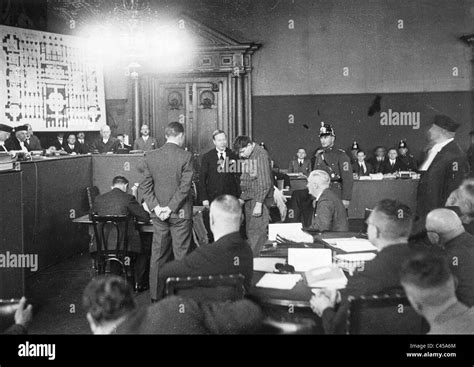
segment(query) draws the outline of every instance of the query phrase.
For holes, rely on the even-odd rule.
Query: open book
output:
[[[309,287],[314,288],[330,288],[341,289],[345,288],[347,283],[347,279],[342,270],[338,266],[334,265],[330,265],[309,270],[304,274],[306,281]]]

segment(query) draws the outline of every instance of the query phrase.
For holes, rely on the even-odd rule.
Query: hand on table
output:
[[[335,308],[336,304],[340,302],[340,293],[334,289],[329,289],[328,288],[324,289],[318,290],[315,295],[313,295],[310,301],[310,306],[314,313],[321,317],[324,311],[328,308]]]

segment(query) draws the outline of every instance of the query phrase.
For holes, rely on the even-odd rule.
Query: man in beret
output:
[[[8,151],[16,151],[28,153],[28,148],[26,144],[27,135],[28,127],[27,125],[21,125],[14,128],[15,134],[11,136],[10,137],[6,142],[5,140],[5,146]]]
[[[464,178],[467,176],[469,168],[466,155],[454,140],[456,130],[459,128],[460,124],[452,120],[450,117],[442,115],[436,115],[430,128],[427,133],[431,148],[429,149],[425,160],[419,168],[421,174],[421,178],[418,186],[417,203],[417,214],[418,218],[415,231],[423,230],[426,215],[433,209],[443,207],[448,197],[452,191],[459,187]]]
[[[12,131],[12,128],[9,126],[4,124],[0,124],[0,152],[8,152],[8,150],[5,145],[5,143],[9,138]]]

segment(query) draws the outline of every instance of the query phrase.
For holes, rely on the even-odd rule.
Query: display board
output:
[[[30,123],[34,131],[89,131],[98,130],[106,123],[104,87],[102,68],[99,58],[88,47],[86,41],[82,38],[5,26],[0,26],[0,119],[13,126]]]

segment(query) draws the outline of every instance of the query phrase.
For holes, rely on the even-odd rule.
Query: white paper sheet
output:
[[[328,249],[310,249],[288,248],[288,264],[295,267],[295,271],[299,271],[303,272],[312,269],[325,266],[328,266],[332,264],[332,250]]]
[[[364,262],[373,260],[375,258],[376,254],[371,252],[366,252],[368,253],[356,253],[344,254],[336,255],[335,257],[337,260],[349,262]]]
[[[302,227],[302,223],[272,223],[274,224],[269,224],[268,235],[268,240],[271,241],[275,241],[276,239],[276,235],[279,234],[284,237],[286,238],[285,234],[291,234],[298,231],[301,231]]]
[[[265,288],[282,289],[291,290],[301,278],[301,274],[279,274],[267,273],[262,277],[256,285],[258,287]]]
[[[330,239],[323,239],[328,243],[341,250],[348,253],[361,252],[371,251],[376,252],[377,248],[371,243],[367,239],[353,238],[334,238]]]
[[[280,263],[286,264],[286,259],[284,258],[270,257],[257,257],[253,259],[253,267],[254,271],[258,271],[267,272],[271,273],[275,271],[275,264]]]

